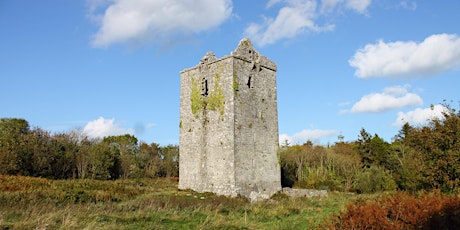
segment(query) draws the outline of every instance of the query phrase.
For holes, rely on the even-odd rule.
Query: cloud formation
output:
[[[308,141],[311,141],[315,143],[319,142],[322,138],[326,138],[334,136],[339,134],[339,132],[335,130],[325,130],[313,129],[310,129],[306,130],[302,130],[301,132],[293,134],[294,135],[290,136],[286,134],[280,134],[279,139],[279,141],[280,145],[284,145],[286,141],[287,140],[289,144],[302,144]]]
[[[398,86],[388,87],[384,89],[382,93],[374,93],[363,96],[361,99],[352,106],[351,111],[353,113],[376,113],[383,112],[394,109],[403,108],[403,107],[420,105],[424,102],[419,95],[413,93],[409,93],[407,89],[410,86],[406,85],[407,86]]]
[[[406,123],[408,123],[412,125],[421,125],[426,123],[432,119],[443,119],[443,112],[447,112],[448,110],[447,108],[441,105],[434,105],[429,108],[418,108],[412,111],[406,112],[408,113],[400,112],[398,113],[396,121],[393,124],[393,126],[401,126],[405,124]]]
[[[411,41],[400,41],[387,43],[381,40],[374,44],[368,44],[363,48],[358,50],[348,62],[352,67],[356,68],[355,75],[361,78],[384,77],[404,77],[431,76],[460,66],[460,38],[455,34],[436,34],[428,37],[422,42],[418,43]]]
[[[367,9],[371,3],[371,0],[322,0],[321,3],[321,12],[325,13],[326,12],[333,12],[333,10],[341,6],[342,6],[347,9],[350,9],[362,14],[366,13]]]
[[[264,22],[260,24],[256,23],[252,23],[246,28],[245,33],[248,36],[257,44],[261,46],[274,43],[283,38],[292,38],[306,30],[315,31],[320,31],[324,29],[316,25],[314,21],[316,8],[316,1],[306,0],[308,1],[286,1],[286,5],[280,9],[276,18],[264,18]],[[274,4],[271,0],[268,5]]]
[[[115,123],[115,119],[114,118],[110,119],[107,119],[103,117],[99,117],[98,119],[88,122],[84,128],[83,129],[83,133],[89,137],[92,138],[101,138],[109,136],[114,136],[126,134],[133,134],[135,130],[125,129],[120,126],[120,125]]]
[[[136,44],[165,38],[179,34],[201,32],[215,27],[223,23],[231,15],[232,9],[232,0],[198,0],[194,1],[184,0],[157,0],[153,1],[139,0],[115,0],[111,1],[103,0],[94,0],[89,3],[90,18],[95,19],[99,19],[100,27],[98,31],[94,36],[92,43],[95,47],[103,47],[118,43],[132,43]],[[101,15],[97,15],[96,7],[106,7],[105,11]]]
[[[249,37],[258,45],[262,46],[274,43],[282,39],[291,38],[308,31],[315,32],[332,31],[336,26],[332,24],[328,24],[321,26],[316,22],[319,16],[330,13],[339,8],[344,8],[353,10],[359,13],[365,13],[369,5],[371,4],[371,0],[323,0],[320,7],[316,6],[318,5],[316,0],[270,0],[267,4],[266,8],[270,8],[278,4],[282,5],[277,14],[276,17],[264,17],[262,23],[251,23],[245,30],[245,35]]]
[[[367,9],[371,3],[371,0],[346,0],[345,3],[346,7],[350,9],[354,10],[360,13],[365,13]]]

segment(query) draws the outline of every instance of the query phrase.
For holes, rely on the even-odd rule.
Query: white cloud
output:
[[[323,27],[316,25],[314,20],[316,16],[316,1],[310,0],[284,0],[285,5],[280,9],[276,18],[264,18],[264,22],[262,24],[252,23],[246,28],[245,33],[248,36],[257,44],[261,46],[274,43],[279,40],[285,38],[292,38],[306,31],[326,31],[334,29],[332,25],[327,25]],[[271,6],[280,1],[270,1],[267,7]]]
[[[103,12],[99,12],[102,10],[103,10],[108,7],[108,6],[114,2],[114,0],[86,0],[87,12],[86,16],[92,21],[96,23],[100,22],[102,20]]]
[[[282,2],[284,0],[269,0],[266,6],[266,8],[269,8],[278,3]]]
[[[447,108],[441,105],[434,105],[429,108],[423,108],[425,109],[418,108],[412,111],[406,112],[408,113],[400,112],[398,113],[396,121],[392,124],[395,126],[401,126],[405,124],[406,122],[412,125],[416,125],[423,124],[427,123],[430,120],[435,118],[442,119],[443,117],[443,112],[447,112],[448,110]]]
[[[194,1],[184,0],[156,0],[152,1],[144,0],[94,0],[89,3],[90,18],[100,18],[101,25],[98,32],[95,35],[92,44],[97,47],[102,47],[117,43],[141,43],[164,38],[178,34],[199,32],[213,28],[223,23],[231,15],[232,9],[232,0],[198,0]],[[94,15],[97,7],[104,6],[110,3],[102,15]]]
[[[286,140],[287,140],[289,144],[301,144],[307,142],[307,141],[318,142],[323,138],[325,138],[337,135],[339,132],[335,130],[325,130],[313,129],[309,129],[307,130],[302,130],[301,132],[293,134],[294,135],[290,136],[287,134],[280,134],[279,139],[280,145],[284,145]]]
[[[319,25],[317,22],[319,18],[340,9],[350,9],[359,13],[366,13],[367,9],[371,3],[371,0],[322,0],[320,8],[317,5],[318,0],[269,0],[265,8],[270,8],[276,5],[281,5],[276,17],[264,17],[262,23],[250,23],[245,30],[245,35],[249,37],[258,45],[262,46],[274,43],[282,39],[292,38],[306,32],[321,32],[334,30],[335,25],[331,24]]]
[[[356,103],[355,103],[351,109],[351,113],[359,113],[370,112],[374,113],[383,112],[393,109],[404,108],[402,107],[421,105],[424,101],[416,94],[407,92],[408,85],[405,86],[398,86],[388,87],[384,89],[382,93],[377,93],[369,94],[364,96]]]
[[[455,68],[460,65],[460,38],[455,34],[436,34],[428,37],[422,42],[418,43],[411,41],[401,41],[386,43],[381,40],[374,44],[369,44],[356,52],[349,62],[352,67],[356,68],[355,75],[362,78],[381,77],[402,77],[425,76],[433,75]]]
[[[110,119],[106,119],[103,117],[99,117],[98,119],[88,122],[84,128],[83,129],[83,133],[87,135],[88,137],[93,138],[102,138],[108,136],[114,136],[126,134],[133,134],[135,130],[125,129],[120,126],[120,125],[115,123],[115,119],[114,118]]]
[[[347,8],[354,10],[360,13],[366,13],[367,8],[368,8],[371,3],[371,0],[347,0],[346,3],[345,2]]]
[[[324,13],[328,13],[333,11],[339,3],[343,2],[343,0],[322,0],[321,3],[321,12]]]
[[[343,7],[344,8],[353,10],[359,13],[365,14],[372,1],[373,0],[322,0],[321,3],[321,13],[330,13],[332,12],[337,8]]]

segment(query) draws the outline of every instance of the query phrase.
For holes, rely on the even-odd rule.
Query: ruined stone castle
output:
[[[258,53],[254,48],[249,39],[242,39],[235,51],[228,56],[218,59],[213,53],[209,52],[203,57],[197,66],[181,71],[180,76],[180,147],[179,170],[179,189],[190,189],[200,192],[211,192],[221,195],[234,196],[241,195],[254,200],[266,199],[281,189],[281,177],[277,151],[279,145],[276,76],[277,67],[275,63]]]

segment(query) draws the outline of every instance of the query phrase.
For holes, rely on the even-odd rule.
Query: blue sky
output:
[[[148,143],[178,144],[179,128],[179,71],[195,66],[208,50],[220,57],[230,54],[242,38],[249,37],[258,51],[277,63],[278,104],[280,141],[286,139],[293,144],[310,140],[317,144],[335,143],[340,134],[347,141],[356,140],[361,127],[390,141],[404,122],[422,126],[431,117],[440,115],[443,100],[452,101],[453,107],[458,107],[460,78],[460,2],[456,0],[428,1],[404,0],[271,0],[267,1],[217,0],[40,0],[2,0],[0,6],[0,117],[24,118],[33,126],[54,132],[66,132],[77,128],[92,138],[129,133]]]

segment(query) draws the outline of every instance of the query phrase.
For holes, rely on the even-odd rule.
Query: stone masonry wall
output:
[[[280,174],[280,168],[276,154],[278,146],[278,129],[276,87],[276,64],[256,52],[248,39],[243,39],[235,51],[229,56],[218,59],[211,53],[207,53],[196,67],[181,71],[180,120],[180,142],[179,189],[190,189],[200,192],[212,192],[222,195],[235,196],[239,194],[250,198],[254,200],[267,198],[281,189]]]
[[[252,199],[267,198],[281,189],[280,180],[280,172],[279,165],[276,153],[278,148],[278,123],[276,89],[276,65],[272,62],[258,53],[252,46],[248,40],[243,40],[238,47],[232,54],[235,58],[234,67],[236,74],[235,78],[238,84],[238,89],[235,93],[235,132],[236,178],[237,186],[240,190],[239,193]]]

